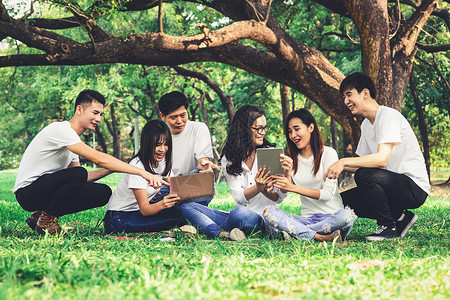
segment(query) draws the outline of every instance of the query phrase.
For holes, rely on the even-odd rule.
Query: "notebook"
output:
[[[183,200],[187,200],[200,197],[210,196],[214,195],[214,172],[205,172],[203,173],[199,173],[188,175],[178,176],[174,177],[170,177],[170,193],[175,193]]]
[[[257,153],[258,169],[265,167],[269,170],[271,171],[271,175],[277,175],[284,176],[284,171],[281,165],[280,158],[280,154],[284,153],[282,148],[258,148]]]

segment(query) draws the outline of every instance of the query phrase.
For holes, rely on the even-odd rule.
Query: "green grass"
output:
[[[101,220],[104,213],[104,207],[62,217],[60,223],[74,228],[67,237],[41,237],[31,231],[24,221],[30,214],[19,207],[11,191],[15,180],[15,171],[1,171],[0,179],[0,299],[73,299],[270,299],[274,298],[311,299],[450,299],[450,293],[450,218],[450,196],[430,197],[424,206],[414,211],[420,218],[405,239],[376,243],[363,241],[363,236],[375,230],[375,221],[358,219],[348,241],[337,245],[315,242],[271,240],[257,236],[240,243],[213,240],[201,235],[195,238],[188,238],[178,235],[175,242],[160,242],[161,236],[130,235],[134,240],[119,241],[104,234]],[[234,205],[225,183],[220,183],[218,188],[219,194],[213,202],[214,207],[229,210]],[[364,269],[350,269],[347,265],[362,260],[379,260],[383,266]],[[283,205],[283,209],[298,213],[297,197],[291,195]],[[117,174],[103,179],[113,187],[121,176]]]

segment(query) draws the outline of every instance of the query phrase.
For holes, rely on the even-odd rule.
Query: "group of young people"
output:
[[[359,156],[339,159],[335,150],[324,145],[318,125],[311,113],[304,109],[293,111],[288,115],[284,128],[287,144],[286,155],[279,155],[284,175],[274,175],[264,168],[258,168],[256,149],[275,146],[266,140],[267,126],[264,111],[252,105],[245,105],[238,110],[231,122],[221,157],[221,168],[236,204],[235,208],[228,212],[208,207],[211,197],[181,201],[177,194],[170,193],[170,177],[221,169],[214,164],[210,133],[205,123],[190,121],[188,117],[188,100],[181,92],[166,93],[158,102],[161,120],[151,120],[142,129],[139,150],[128,164],[85,145],[78,136],[87,130],[95,130],[102,117],[105,100],[100,93],[90,90],[83,90],[76,99],[74,114],[70,121],[52,123],[39,132],[25,151],[17,175],[14,192],[21,207],[33,213],[26,221],[29,226],[41,234],[57,234],[62,231],[57,219],[61,216],[107,204],[104,222],[105,233],[155,232],[189,224],[214,237],[240,241],[253,232],[260,231],[272,237],[281,232],[285,238],[291,237],[304,240],[337,241],[347,238],[357,217],[376,219],[378,225],[375,232],[366,236],[367,241],[387,240],[404,237],[417,220],[417,216],[409,210],[421,206],[427,197],[430,187],[423,157],[417,140],[407,120],[396,110],[377,104],[375,85],[369,77],[361,73],[354,73],[345,78],[340,88],[345,104],[352,113],[365,118],[361,126],[361,136],[356,152]],[[302,215],[291,214],[277,207],[290,192],[299,194]],[[337,179],[343,170],[355,172],[356,187],[340,194]],[[125,173],[114,192],[107,185],[94,182],[113,172]],[[80,166],[79,155],[93,162],[102,169],[87,172]]]

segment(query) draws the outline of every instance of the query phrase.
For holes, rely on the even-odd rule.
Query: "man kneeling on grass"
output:
[[[357,187],[341,193],[344,204],[352,208],[359,217],[376,219],[378,226],[375,232],[365,237],[366,240],[372,241],[391,240],[397,238],[403,238],[416,221],[418,217],[408,209],[420,207],[425,201],[430,190],[430,185],[423,156],[416,137],[410,125],[401,113],[394,109],[380,105],[375,101],[376,91],[374,83],[370,77],[361,73],[355,73],[346,77],[340,85],[340,90],[344,97],[344,102],[353,115],[361,115],[365,118],[361,125],[361,136],[355,153],[361,157],[351,157],[343,158],[331,165],[325,173],[325,177],[336,179],[343,170],[355,172],[355,180]]]
[[[116,171],[137,175],[147,180],[150,186],[158,188],[162,182],[161,178],[142,169],[132,166],[104,153],[97,151],[83,143],[79,136],[88,129],[94,130],[100,121],[103,114],[105,99],[99,92],[91,90],[84,90],[78,96],[75,103],[75,112],[70,121],[54,122],[47,126],[38,133],[27,147],[20,164],[13,191],[22,208],[34,213],[25,221],[31,228],[41,234],[47,232],[52,235],[60,233],[61,229],[58,223],[58,217],[69,214],[105,205],[111,196],[111,189],[107,185],[92,182]],[[79,154],[103,168],[98,170],[88,172],[79,165]]]

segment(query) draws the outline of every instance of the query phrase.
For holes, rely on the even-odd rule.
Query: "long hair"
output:
[[[132,159],[138,157],[144,166],[145,170],[153,174],[157,174],[156,173],[152,166],[157,163],[154,157],[155,149],[158,143],[162,141],[168,142],[168,150],[166,153],[164,158],[165,162],[165,168],[163,172],[158,175],[164,176],[168,175],[172,167],[172,138],[168,126],[161,120],[156,119],[148,122],[146,124],[142,130],[141,134],[140,143],[140,148],[136,155],[134,155]]]
[[[228,161],[232,163],[227,166],[227,172],[231,175],[235,176],[240,175],[243,171],[242,166],[242,162],[249,158],[255,148],[253,144],[251,127],[257,118],[265,115],[264,111],[253,105],[245,105],[238,110],[232,120],[230,126],[224,148],[223,149],[221,157],[225,156]],[[262,148],[269,147],[273,147],[274,145],[270,143],[264,138]]]
[[[289,137],[289,121],[294,118],[299,118],[302,122],[304,124],[309,127],[312,123],[314,125],[314,129],[311,134],[310,142],[312,151],[313,152],[314,162],[313,174],[316,175],[320,167],[320,164],[323,151],[323,141],[318,127],[316,121],[312,115],[308,110],[304,109],[300,109],[291,112],[287,117],[284,126],[284,131],[287,142],[287,149],[288,155],[292,158],[293,162],[293,166],[294,174],[296,174],[298,170],[298,156],[301,151]]]

